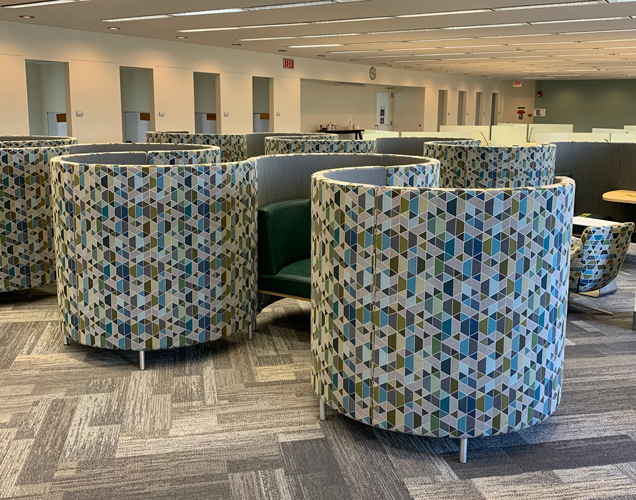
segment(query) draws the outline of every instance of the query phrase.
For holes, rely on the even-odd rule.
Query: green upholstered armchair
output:
[[[311,202],[308,198],[276,202],[259,209],[258,220],[259,234],[259,292],[264,294],[282,297],[288,297],[307,301],[311,300]]]

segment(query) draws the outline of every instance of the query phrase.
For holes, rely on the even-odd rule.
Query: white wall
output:
[[[155,130],[164,131],[176,130],[185,131],[194,131],[195,125],[194,82],[192,70],[188,69],[158,66],[154,68],[154,108]],[[164,116],[159,116],[162,112]]]
[[[218,103],[217,122],[217,129],[220,133],[227,134],[233,134],[248,133],[253,130],[253,113],[252,109],[253,105],[252,92],[252,75],[248,73],[237,73],[221,72],[219,80],[219,88],[220,102]]]
[[[2,75],[0,78],[0,134],[5,135],[29,135],[29,121],[25,57],[14,55],[7,55],[0,53],[0,68],[2,68]],[[0,25],[0,31],[4,28]],[[2,43],[0,40],[0,48]]]
[[[72,134],[79,139],[81,143],[120,142],[123,138],[120,83],[120,68],[118,64],[111,62],[87,61],[72,59],[69,64],[70,106],[72,113],[70,117]],[[81,117],[76,115],[82,113]]]
[[[375,129],[376,96],[379,89],[373,85],[368,87],[302,80],[301,85],[301,127],[303,132],[315,132],[321,124],[325,127],[327,123],[332,123],[340,129],[348,128],[350,119],[355,118],[357,128],[370,129]]]
[[[392,91],[394,96],[393,103],[393,131],[423,131],[425,111],[425,89],[413,87],[415,88],[400,87]]]
[[[193,81],[192,72],[220,74],[220,97],[217,101],[217,112],[223,132],[249,132],[252,128],[252,76],[274,77],[274,85],[282,84],[283,88],[296,90],[286,96],[274,88],[274,111],[282,114],[275,128],[295,126],[297,132],[301,125],[301,104],[300,79],[340,81],[369,84],[368,66],[309,59],[296,58],[295,70],[284,69],[280,55],[211,47],[188,43],[153,40],[108,33],[98,33],[5,22],[0,22],[0,54],[13,54],[0,56],[2,75],[0,79],[0,131],[7,133],[28,133],[28,115],[25,59],[69,62],[70,128],[82,142],[112,140],[121,140],[121,115],[119,66],[152,68],[170,68],[170,81],[177,83],[177,91],[187,94],[173,97],[179,102],[171,112],[165,99],[157,102],[155,108],[165,107],[166,117],[157,125],[164,129],[185,129],[186,121],[192,125],[187,129],[194,132],[194,120],[185,119],[185,112],[193,112],[193,85],[186,85],[180,69]],[[497,80],[380,67],[374,84],[381,86],[398,86],[496,92],[501,90],[503,83]],[[156,99],[162,99],[161,95],[171,96],[167,84],[163,89],[160,81],[155,84]],[[371,119],[367,125],[373,126],[374,102],[361,118],[366,124],[367,114]],[[229,117],[220,116],[220,110],[229,113]],[[76,111],[83,111],[84,117],[76,117]],[[183,113],[177,111],[177,106],[183,106]]]
[[[274,77],[274,83],[271,92],[271,109],[275,111],[270,117],[270,131],[277,132],[297,132],[302,130],[301,121],[301,80],[297,78],[287,77]]]

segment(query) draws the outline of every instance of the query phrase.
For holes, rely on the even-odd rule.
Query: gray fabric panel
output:
[[[258,203],[261,207],[271,203],[295,199],[311,199],[311,177],[314,173],[331,169],[361,166],[381,166],[385,160],[381,155],[371,154],[309,154],[305,155],[284,155],[255,158],[258,177]]]
[[[387,174],[386,167],[371,167],[367,168],[360,168],[343,170],[339,170],[327,173],[325,177],[336,181],[369,185],[378,186],[386,186]]]
[[[564,142],[556,144],[556,173],[570,173],[576,182],[575,213],[591,213],[608,215],[616,219],[619,204],[606,202],[602,200],[603,193],[618,189],[630,189],[626,186],[621,185],[620,177],[622,149],[623,144],[613,143],[581,143]]]
[[[403,137],[399,138],[377,138],[377,154],[397,154],[419,156],[423,154],[425,142],[438,141],[454,141],[460,139],[454,138],[410,137]]]
[[[148,161],[146,153],[135,153],[125,152],[119,153],[115,152],[113,153],[80,154],[64,156],[64,161],[75,163],[94,164],[117,165],[147,165]]]
[[[621,164],[618,185],[615,189],[636,190],[636,144],[621,144]],[[636,205],[622,203],[612,205],[616,205],[616,220],[623,222],[636,222]]]
[[[413,165],[425,163],[430,163],[430,159],[423,157],[421,154],[416,156],[411,156],[405,155],[403,156],[395,154],[386,154],[382,156],[382,166],[394,166]]]
[[[76,145],[69,147],[70,154],[100,153],[119,152],[131,152],[168,151],[180,151],[203,150],[211,148],[207,145],[177,144],[138,143],[106,143],[104,144],[88,144]]]

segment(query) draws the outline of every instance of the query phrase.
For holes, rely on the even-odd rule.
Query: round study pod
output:
[[[255,320],[256,290],[256,172],[254,163],[249,161],[219,164],[148,164],[147,152],[111,152],[68,155],[56,158],[51,163],[58,294],[64,337],[84,345],[106,349],[139,351],[142,369],[145,351],[176,348],[212,341],[248,328],[250,337]]]
[[[265,155],[306,153],[310,154],[315,153],[376,153],[376,139],[362,140],[344,140],[328,138],[318,138],[310,136],[300,137],[291,137],[284,136],[280,137],[267,137],[265,140]]]
[[[147,155],[146,162],[149,165],[171,165],[194,164],[210,164],[221,163],[221,149],[217,146],[190,144],[133,143],[98,143],[94,144],[83,144],[75,145],[69,148],[69,154],[102,153],[144,153]]]
[[[309,301],[311,297],[311,238],[312,228],[311,205],[311,178],[314,173],[335,168],[368,167],[377,168],[374,172],[378,179],[391,185],[407,185],[416,186],[437,185],[439,181],[439,165],[437,161],[415,156],[364,154],[290,154],[258,157],[254,159],[258,173],[258,241],[259,257],[258,261],[259,291],[263,296],[288,297]]]
[[[51,191],[49,177],[49,160],[58,155],[68,153],[70,146],[77,143],[77,139],[70,137],[40,136],[0,136],[0,216],[4,222],[0,226],[0,241],[2,245],[0,252],[0,291],[4,292],[52,284],[56,280],[53,246],[53,230],[51,222],[50,201]]]
[[[555,175],[556,161],[556,147],[552,145],[498,147],[500,146],[484,146],[470,142],[452,141],[435,141],[424,144],[423,155],[440,160],[441,166],[441,186],[462,188],[508,188],[546,185],[551,184]]]
[[[261,132],[257,133],[251,133],[247,134],[247,157],[250,158],[265,155],[265,138],[272,137],[303,138],[339,139],[337,134],[319,133],[283,133]]]
[[[247,136],[244,134],[193,134],[186,132],[172,132],[150,131],[146,133],[146,139],[148,143],[179,144],[195,144],[217,146],[221,148],[221,160],[224,162],[234,162],[243,161],[248,158],[247,143]]]
[[[561,399],[569,278],[570,252],[575,186],[570,178],[556,178],[549,186],[483,189],[388,186],[369,168],[323,171],[313,176],[312,233],[312,383],[321,401],[321,418],[325,419],[328,406],[351,419],[385,430],[429,437],[460,438],[460,460],[466,461],[468,439],[514,432],[540,423],[555,411]]]

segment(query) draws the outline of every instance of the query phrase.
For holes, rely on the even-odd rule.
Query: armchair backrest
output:
[[[635,225],[630,221],[629,223],[614,224],[601,227],[589,227],[584,230],[579,243],[574,246],[571,261],[570,284],[570,290],[577,293],[588,292],[601,289],[613,281],[616,277],[625,259]]]

